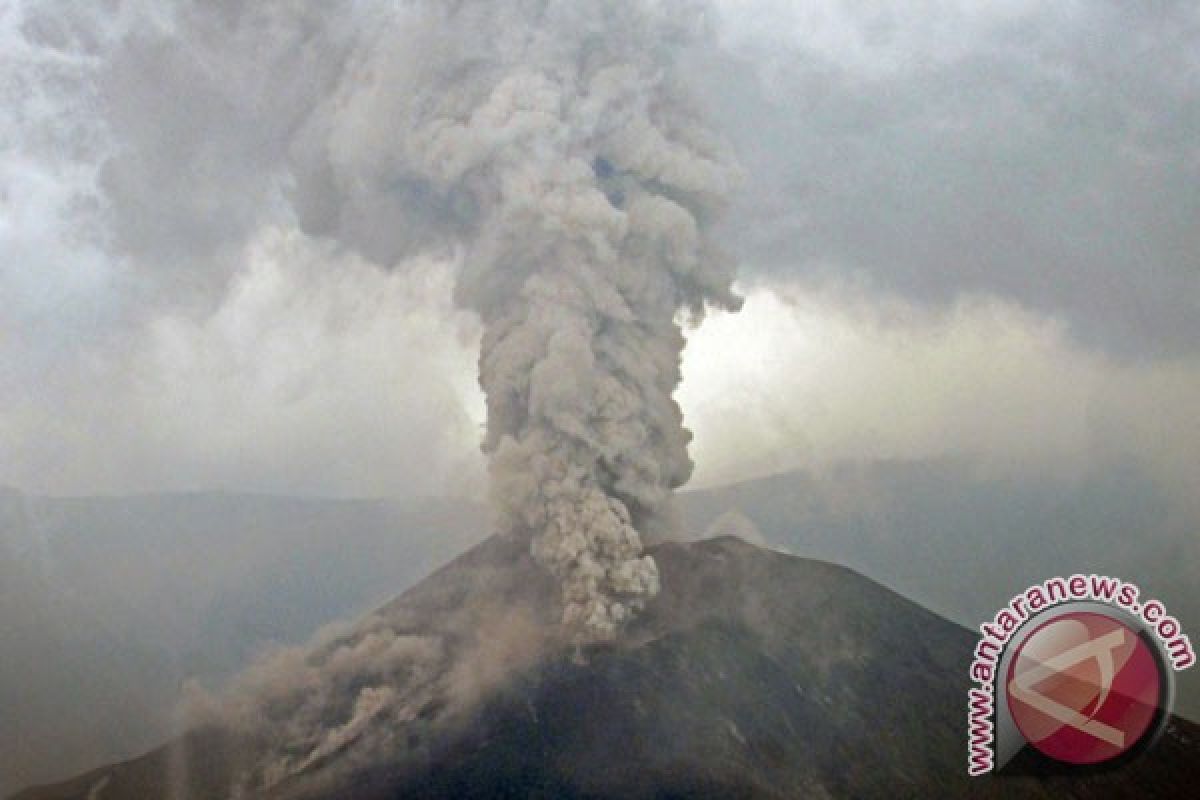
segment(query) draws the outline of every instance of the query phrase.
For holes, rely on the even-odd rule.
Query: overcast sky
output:
[[[1200,11],[1191,3],[717,1],[711,8],[712,42],[687,55],[693,91],[738,154],[746,175],[725,229],[749,300],[741,314],[714,316],[690,335],[680,399],[691,428],[700,484],[842,459],[973,454],[1003,468],[1083,472],[1096,463],[1133,458],[1187,497],[1200,481],[1200,187]],[[452,305],[454,254],[436,248],[404,270],[383,270],[372,246],[421,226],[377,211],[355,217],[355,253],[315,234],[304,218],[321,198],[296,198],[287,156],[314,96],[350,65],[355,39],[371,26],[374,3],[315,4],[312,14],[283,13],[275,3],[79,3],[19,0],[0,5],[0,484],[54,494],[212,488],[346,495],[479,492],[484,468],[477,448],[484,409],[474,378],[478,324]]]

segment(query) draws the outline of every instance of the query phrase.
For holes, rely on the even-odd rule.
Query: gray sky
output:
[[[741,315],[717,315],[691,334],[680,398],[692,428],[699,483],[838,459],[975,453],[1006,469],[1084,470],[1095,461],[1132,458],[1150,467],[1183,496],[1196,493],[1200,440],[1193,416],[1200,375],[1200,13],[1189,3],[719,1],[715,5],[713,46],[690,55],[695,94],[740,155],[746,177],[726,229],[750,300]],[[359,207],[326,208],[318,176],[297,174],[312,109],[335,77],[355,68],[353,43],[371,27],[372,3],[315,5],[308,15],[233,1],[206,4],[11,2],[0,12],[0,482],[36,492],[75,493],[214,488],[335,494],[420,494],[479,490],[483,465],[477,446],[483,411],[474,376],[478,325],[452,305],[454,251],[442,241],[405,270],[381,270],[396,237],[415,238],[425,229],[410,196]],[[335,232],[355,253],[319,235]]]

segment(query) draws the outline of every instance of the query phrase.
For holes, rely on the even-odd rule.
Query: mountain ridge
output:
[[[552,640],[543,641],[544,656],[518,665],[465,706],[455,709],[435,692],[405,721],[385,723],[254,796],[279,800],[318,798],[553,797],[571,798],[979,796],[1078,797],[1137,796],[1146,785],[1176,789],[1200,779],[1195,757],[1200,728],[1175,719],[1161,742],[1145,757],[1117,771],[1083,779],[1041,772],[976,780],[966,778],[966,673],[975,635],[845,567],[760,549],[731,536],[694,543],[663,543],[650,548],[662,573],[663,590],[614,644],[589,647],[582,662]],[[543,602],[552,585],[530,583],[521,551],[493,537],[448,564],[379,610],[378,617],[407,631],[488,640],[477,612],[503,600],[520,606]],[[74,800],[96,790],[100,800],[164,797],[198,800],[228,796],[239,747],[209,729],[139,759],[93,772],[71,782],[20,793],[12,800]],[[183,792],[165,793],[171,764],[189,764]],[[335,730],[345,719],[330,717],[322,723]],[[372,757],[356,761],[355,749]]]

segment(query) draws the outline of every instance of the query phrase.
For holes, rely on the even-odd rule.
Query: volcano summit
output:
[[[581,652],[563,635],[551,600],[558,587],[517,541],[494,536],[355,625],[323,634],[309,648],[285,652],[259,666],[228,696],[208,704],[193,732],[139,759],[97,770],[63,784],[26,791],[13,800],[105,800],[265,798],[545,798],[1048,797],[1181,796],[1200,779],[1200,727],[1176,717],[1149,753],[1116,769],[1081,776],[1050,773],[1033,760],[1019,758],[1009,774],[977,780],[966,777],[964,700],[973,635],[845,568],[761,549],[731,537],[692,543],[663,543],[650,549],[662,573],[662,592],[611,642],[589,645]]]

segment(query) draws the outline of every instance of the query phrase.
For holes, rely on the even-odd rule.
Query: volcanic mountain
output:
[[[1060,775],[1024,754],[1007,775],[974,780],[966,776],[967,668],[976,636],[845,568],[759,548],[731,536],[694,543],[666,543],[650,548],[661,573],[662,591],[614,643],[579,649],[555,638],[555,583],[533,564],[522,544],[503,538],[488,539],[356,625],[326,633],[303,651],[288,652],[263,665],[246,685],[202,714],[189,734],[139,759],[99,769],[65,783],[24,791],[14,800],[224,800],[228,798],[504,798],[1099,797],[1185,796],[1200,780],[1200,726],[1174,717],[1151,751],[1115,769]]]

